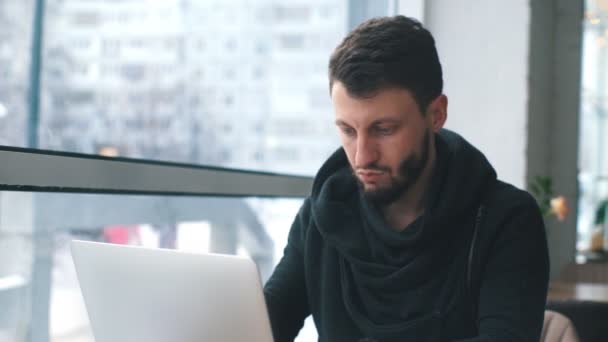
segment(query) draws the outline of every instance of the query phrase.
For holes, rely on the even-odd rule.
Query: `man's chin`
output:
[[[390,188],[388,187],[379,186],[378,184],[370,184],[360,183],[360,187],[363,192],[364,196],[376,196],[381,195],[384,193],[390,192]]]
[[[392,203],[398,199],[403,192],[398,189],[393,187],[389,187],[385,188],[374,186],[367,186],[363,184],[362,191],[365,198],[369,201],[376,204],[381,205],[387,205]]]

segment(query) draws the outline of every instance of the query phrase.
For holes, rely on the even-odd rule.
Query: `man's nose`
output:
[[[364,136],[359,136],[357,140],[356,148],[355,161],[355,169],[366,168],[373,164],[377,161],[377,152],[372,140]]]

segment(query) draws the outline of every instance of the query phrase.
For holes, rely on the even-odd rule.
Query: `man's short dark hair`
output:
[[[329,78],[330,92],[334,82],[341,82],[352,96],[359,97],[372,97],[380,90],[391,87],[397,87],[409,90],[412,94],[423,114],[428,106],[437,96],[441,95],[443,86],[442,70],[432,35],[417,20],[402,16],[374,18],[362,23],[346,36],[333,52],[329,64]]]

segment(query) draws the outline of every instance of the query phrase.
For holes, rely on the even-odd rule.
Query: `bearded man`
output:
[[[275,342],[293,341],[307,316],[312,315],[320,341],[416,341],[540,341],[549,272],[547,244],[542,217],[534,199],[526,192],[498,180],[495,171],[483,154],[459,135],[442,128],[447,118],[448,99],[443,93],[442,71],[432,34],[415,20],[401,16],[370,19],[353,30],[334,51],[329,61],[329,85],[341,146],[322,166],[315,178],[311,196],[305,200],[292,226],[284,254],[264,290]]]

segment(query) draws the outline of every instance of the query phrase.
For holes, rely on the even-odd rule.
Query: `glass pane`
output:
[[[351,26],[368,17],[388,13],[388,1],[318,0],[286,3],[268,0],[199,1],[187,0],[148,1],[144,0],[114,1],[47,0],[46,9],[43,88],[43,104],[39,139],[41,148],[94,154],[98,153],[298,174],[314,174],[322,161],[339,145],[332,118],[326,71],[330,53]]]
[[[579,177],[580,191],[578,224],[579,230],[578,249],[582,251],[591,249],[597,252],[608,251],[608,220],[605,219],[608,206],[608,61],[608,1],[587,0],[583,36],[583,59],[582,76],[579,163]]]
[[[33,0],[1,0],[0,5],[0,145],[5,145],[25,147],[26,143],[26,138],[28,107],[27,97],[29,78],[33,13]]]
[[[210,252],[250,256],[257,263],[263,282],[267,279],[281,256],[291,224],[302,202],[300,199],[222,198],[165,197],[145,196],[69,194],[52,194],[0,192],[0,295],[0,341],[23,342],[30,328],[37,341],[68,342],[93,342],[91,330],[79,288],[69,248],[69,242],[73,239],[175,249],[193,252]],[[297,341],[316,341],[316,330],[309,323]]]

